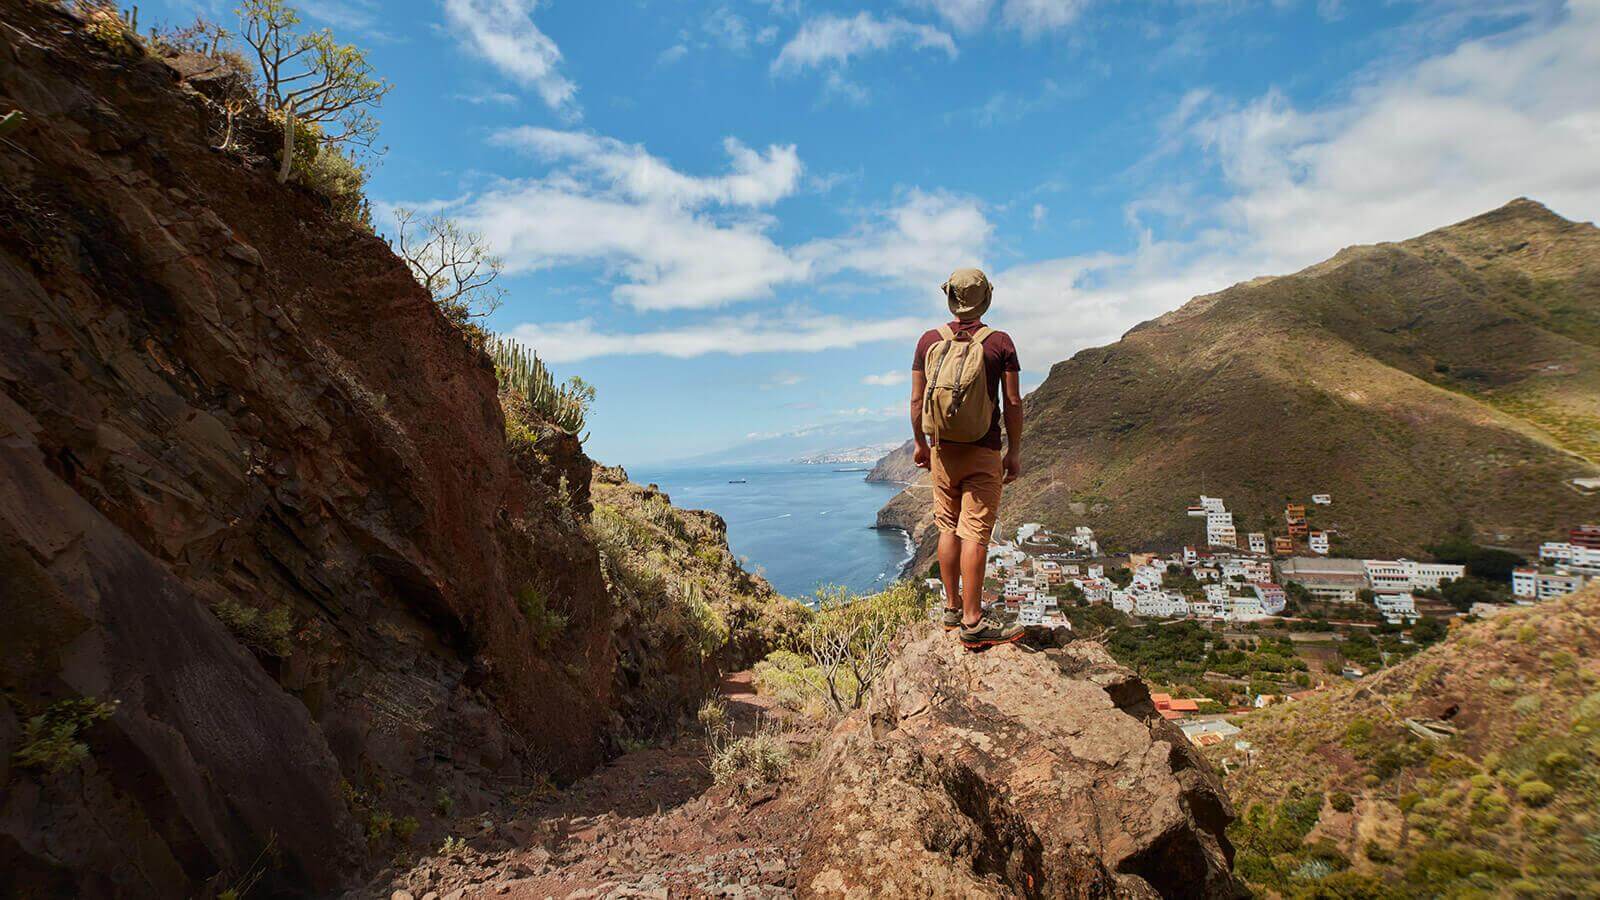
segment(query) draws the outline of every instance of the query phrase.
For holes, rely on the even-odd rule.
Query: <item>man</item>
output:
[[[947,602],[942,621],[947,630],[956,630],[967,649],[976,650],[1017,640],[1025,629],[982,615],[982,592],[988,545],[996,522],[1003,484],[1013,482],[1021,473],[1020,451],[1023,413],[1019,382],[1020,364],[1011,337],[982,323],[992,298],[992,286],[980,269],[960,269],[942,287],[955,321],[925,333],[918,343],[913,362],[910,414],[915,445],[914,464],[931,470],[936,521],[939,532],[938,559]],[[1006,449],[1002,455],[1001,408],[1002,385]]]

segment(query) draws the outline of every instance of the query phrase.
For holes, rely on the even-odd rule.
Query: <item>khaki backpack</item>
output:
[[[958,442],[976,442],[985,436],[992,426],[995,406],[987,391],[983,343],[995,331],[986,325],[968,337],[958,337],[947,324],[937,329],[941,339],[928,349],[924,362],[924,372],[927,382],[922,411],[922,427],[936,447],[942,438]]]

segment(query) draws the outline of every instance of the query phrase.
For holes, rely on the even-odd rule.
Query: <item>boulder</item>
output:
[[[1226,897],[1241,893],[1230,871],[1232,851],[1224,832],[1234,812],[1214,773],[1175,727],[1158,716],[1144,684],[1094,643],[1073,643],[1061,648],[1014,644],[974,654],[929,625],[916,627],[884,675],[872,707],[852,713],[827,739],[819,757],[825,783],[804,851],[799,889],[806,896]]]

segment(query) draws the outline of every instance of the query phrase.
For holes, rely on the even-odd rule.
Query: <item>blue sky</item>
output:
[[[865,4],[796,0],[317,0],[296,5],[308,23],[368,48],[376,69],[396,85],[380,110],[386,147],[368,190],[381,216],[395,204],[442,211],[482,231],[508,262],[509,299],[488,324],[532,343],[560,374],[580,374],[599,389],[588,449],[599,460],[639,466],[790,434],[797,451],[902,437],[910,347],[921,330],[946,319],[937,286],[952,268],[981,264],[997,284],[991,322],[1014,333],[1028,389],[1073,351],[1110,342],[1132,325],[1245,278],[1295,270],[1350,244],[1403,238],[1529,195],[1571,218],[1595,220],[1600,193],[1600,0],[1434,0],[1370,2],[1323,0],[918,0]],[[142,5],[142,21],[184,21],[197,10],[228,25],[230,4],[173,1]]]

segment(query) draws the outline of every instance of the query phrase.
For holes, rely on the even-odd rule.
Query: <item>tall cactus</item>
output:
[[[540,416],[568,433],[576,435],[583,431],[587,413],[587,397],[574,386],[558,384],[552,374],[533,350],[513,339],[497,336],[490,341],[489,348],[502,389],[519,393]]]

